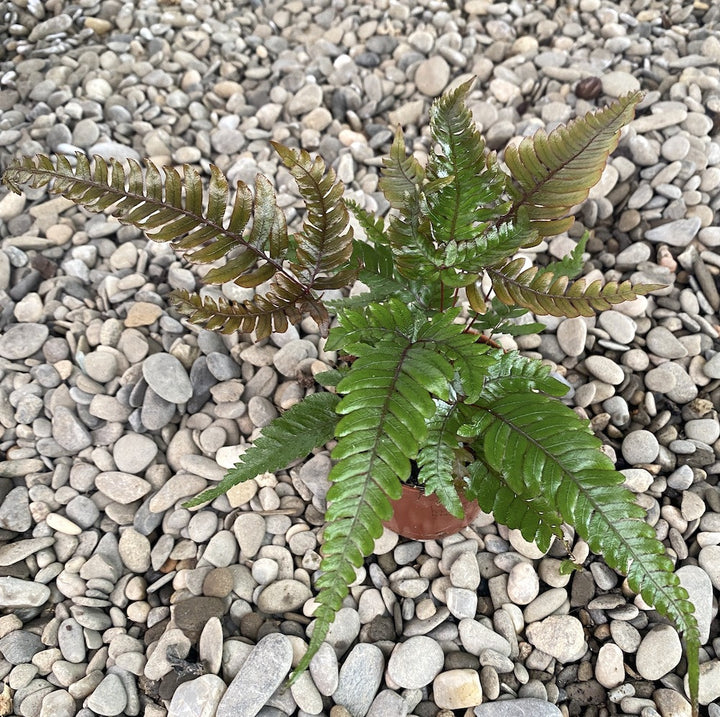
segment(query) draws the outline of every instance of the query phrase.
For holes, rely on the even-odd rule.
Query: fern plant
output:
[[[466,106],[469,82],[439,98],[431,107],[431,135],[434,145],[426,167],[408,155],[400,129],[384,162],[380,187],[393,209],[387,221],[343,200],[343,186],[319,158],[275,144],[275,150],[296,181],[307,208],[301,230],[290,235],[269,180],[258,175],[253,192],[239,181],[232,199],[226,179],[213,167],[207,193],[196,170],[126,164],[83,157],[23,157],[9,166],[2,181],[17,192],[22,184],[46,186],[92,211],[112,210],[119,220],[141,228],[153,241],[168,242],[191,262],[211,265],[203,280],[210,286],[229,282],[256,289],[255,298],[240,302],[176,291],[177,307],[190,321],[224,333],[253,332],[257,341],[310,314],[327,338],[326,347],[354,357],[354,362],[316,377],[328,390],[314,393],[270,423],[219,485],[188,503],[194,507],[263,472],[279,470],[335,438],[314,625],[309,647],[289,679],[296,679],[317,652],[363,560],[370,555],[404,483],[414,478],[454,515],[462,515],[461,493],[545,551],[566,522],[611,566],[628,575],[629,586],[674,623],[686,638],[692,706],[697,715],[699,632],[687,594],[673,572],[673,564],[587,423],[557,399],[567,390],[542,363],[480,343],[474,327],[507,329],[517,315],[589,316],[659,287],[569,280],[580,268],[583,245],[569,258],[543,268],[527,267],[516,253],[570,227],[572,207],[586,199],[641,96],[636,92],[548,134],[542,131],[505,150],[506,171],[486,148]],[[370,291],[327,307],[322,292],[350,286],[358,277]],[[350,205],[365,236],[355,236],[348,220]],[[330,308],[338,319],[330,329]]]

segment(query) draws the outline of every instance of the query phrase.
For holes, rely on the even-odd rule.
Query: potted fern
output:
[[[20,158],[5,171],[4,182],[16,192],[22,183],[48,187],[92,211],[112,210],[120,221],[140,227],[153,241],[168,242],[192,262],[212,265],[203,280],[210,287],[229,282],[256,289],[255,297],[242,303],[228,301],[218,292],[202,296],[176,291],[176,306],[190,321],[224,333],[253,333],[259,341],[310,314],[327,340],[326,346],[355,360],[315,377],[323,387],[270,423],[220,484],[189,503],[196,507],[265,471],[278,471],[334,439],[322,552],[314,627],[308,649],[289,680],[303,672],[320,646],[364,558],[369,555],[411,477],[458,519],[472,501],[546,551],[565,521],[611,566],[627,574],[630,587],[674,622],[686,637],[692,707],[697,715],[699,634],[692,606],[652,528],[586,423],[559,400],[567,390],[541,362],[479,342],[477,329],[509,330],[508,320],[527,310],[557,316],[588,316],[659,287],[568,280],[579,269],[582,246],[570,258],[544,268],[528,267],[515,254],[565,230],[572,224],[571,208],[586,199],[641,97],[637,92],[548,134],[542,131],[505,150],[506,172],[486,149],[466,104],[470,81],[439,98],[430,109],[432,149],[425,168],[407,152],[399,129],[384,164],[380,186],[394,211],[386,222],[343,200],[343,186],[319,158],[276,144],[278,155],[295,179],[307,209],[301,229],[290,236],[270,182],[259,174],[253,190],[239,181],[233,198],[222,172],[213,167],[207,194],[196,171],[123,164],[77,155],[74,165],[65,157]],[[348,288],[358,277],[370,291],[330,304],[322,299],[326,290]],[[356,237],[349,222],[350,207],[363,231]]]

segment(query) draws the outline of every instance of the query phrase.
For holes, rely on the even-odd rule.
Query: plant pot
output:
[[[477,502],[471,502],[460,496],[465,515],[462,519],[456,518],[447,511],[440,502],[436,494],[426,495],[420,488],[403,483],[402,490],[402,495],[400,499],[391,501],[394,512],[393,517],[384,523],[386,527],[404,537],[416,540],[429,540],[442,538],[455,533],[468,525],[476,518],[480,511],[480,507]]]

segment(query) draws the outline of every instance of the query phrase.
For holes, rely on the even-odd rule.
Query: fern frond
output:
[[[504,395],[526,391],[537,390],[552,396],[561,397],[567,393],[567,386],[550,375],[550,367],[538,361],[529,359],[521,355],[516,351],[502,352],[501,358],[488,366],[484,373],[482,390],[476,401],[482,404],[490,403]],[[500,353],[499,349],[492,349],[490,353]]]
[[[583,266],[583,256],[590,233],[586,230],[583,235],[571,252],[561,259],[553,262],[539,270],[543,273],[550,272],[556,277],[561,276],[566,276],[570,279],[574,279],[581,273]]]
[[[514,222],[508,222],[497,227],[489,226],[480,235],[460,243],[454,240],[450,240],[436,252],[436,261],[440,271],[440,279],[446,286],[453,287],[468,286],[475,282],[478,276],[487,266],[508,258],[521,247],[535,243],[537,233],[532,230],[522,207]]]
[[[264,428],[261,434],[240,458],[236,466],[228,471],[220,483],[184,504],[185,507],[194,507],[212,500],[225,493],[235,485],[252,479],[265,472],[272,472],[286,468],[289,464],[308,455],[315,447],[323,445],[332,439],[339,418],[335,411],[340,399],[336,395],[326,392],[319,392],[307,396],[303,401],[294,405]]]
[[[484,405],[478,404],[478,413],[473,423],[461,427],[461,434],[478,439],[484,460],[491,469],[503,475],[511,489],[519,495],[544,496],[567,523],[572,524],[594,552],[602,554],[609,566],[627,575],[630,587],[674,623],[686,636],[692,675],[697,666],[697,652],[692,649],[699,644],[699,633],[693,607],[673,570],[673,565],[651,526],[646,523],[644,510],[634,502],[634,495],[621,486],[623,478],[599,449],[601,443],[575,413],[562,404],[540,393],[523,392],[503,395]]]
[[[455,483],[456,468],[471,461],[472,456],[462,449],[457,433],[461,423],[457,404],[439,403],[435,415],[427,422],[428,436],[424,446],[420,450],[417,457],[417,465],[419,469],[417,480],[423,486],[426,496],[435,493],[444,507],[454,516],[460,518],[465,515]],[[463,454],[467,454],[466,458],[463,462]]]
[[[517,494],[502,474],[492,469],[481,459],[470,464],[467,469],[469,477],[464,491],[467,498],[477,501],[484,512],[492,513],[497,522],[511,529],[518,529],[527,541],[536,543],[540,550],[547,551],[550,547],[554,536],[562,537],[561,525],[563,520],[551,503],[541,495]],[[481,446],[476,441],[471,447],[479,459],[483,455]]]
[[[307,311],[326,333],[330,317],[315,292],[345,284],[355,276],[346,265],[352,251],[352,234],[348,227],[348,215],[341,198],[342,183],[335,183],[332,172],[320,177],[325,166],[300,155],[296,163],[298,173],[307,170],[303,180],[299,182],[310,211],[304,230],[296,239],[295,262],[285,266],[290,246],[284,215],[278,206],[271,182],[261,175],[257,175],[254,194],[246,184],[238,181],[234,199],[230,203],[228,181],[213,165],[207,194],[197,171],[185,165],[182,175],[170,166],[161,171],[148,160],[144,171],[138,163],[129,159],[126,169],[120,162],[95,157],[93,167],[86,156],[78,152],[74,169],[65,155],[51,159],[42,155],[15,160],[6,171],[2,180],[16,192],[22,184],[49,188],[91,211],[111,210],[120,222],[136,226],[154,241],[167,242],[194,263],[210,263],[226,258],[225,264],[211,269],[204,277],[205,284],[235,283],[248,289],[270,281],[268,293],[253,300],[252,305],[232,308],[223,304],[218,315],[212,316],[213,302],[181,299],[183,308],[190,311],[194,321],[207,320],[209,328],[220,326],[227,332],[242,319],[243,331],[256,331],[258,339],[266,337],[274,325],[287,327],[287,320],[297,322]],[[286,158],[294,153],[287,149]]]
[[[633,117],[635,107],[642,98],[642,92],[633,92],[622,97],[610,106],[558,127],[548,134],[542,129],[521,141],[518,146],[507,146],[504,159],[512,177],[512,182],[508,182],[508,188],[512,201],[511,218],[520,207],[526,207],[533,227],[541,237],[557,235],[571,226],[574,218],[567,215],[571,208],[585,200],[591,188],[599,181],[609,155],[617,147],[620,131]]]
[[[442,249],[451,243],[461,247],[465,242],[472,242],[475,247],[474,262],[481,262],[484,248],[482,237],[488,221],[505,213],[509,206],[499,204],[505,186],[506,176],[499,168],[493,155],[486,153],[485,143],[476,126],[465,102],[474,82],[472,78],[441,97],[430,109],[431,134],[438,147],[429,157],[427,169],[427,182],[439,184],[437,190],[427,194],[427,210],[434,242]],[[512,249],[497,258],[503,258],[513,253]]]
[[[434,269],[431,259],[435,250],[429,235],[430,229],[424,210],[423,186],[425,178],[425,172],[419,163],[412,155],[407,156],[402,130],[398,128],[388,157],[383,159],[383,166],[379,187],[390,204],[398,213],[391,216],[387,230],[387,239],[393,251],[397,268],[400,274],[410,280],[424,275],[430,278]]]
[[[313,160],[305,150],[293,150],[275,142],[271,143],[296,181],[307,212],[300,232],[293,235],[295,246],[295,261],[289,266],[294,274],[305,284],[314,289],[342,288],[353,281],[356,272],[348,266],[353,250],[353,231],[349,224],[349,214],[342,197],[344,189],[343,183],[337,179],[334,169],[327,169],[323,160],[319,156]]]
[[[568,277],[561,272],[558,276],[549,270],[540,271],[536,265],[524,270],[524,260],[520,257],[501,266],[488,267],[487,271],[492,281],[493,288],[498,299],[509,306],[519,305],[531,310],[536,314],[570,317],[589,316],[623,302],[634,300],[637,296],[649,293],[662,287],[662,285],[652,284],[632,285],[628,280],[621,283],[609,282],[603,286],[600,280],[594,281],[589,284],[582,278],[570,283]]]
[[[401,482],[409,477],[411,469],[410,459],[415,458],[427,434],[426,420],[434,414],[436,407],[431,395],[436,389],[437,356],[397,330],[380,339],[376,345],[355,344],[356,359],[347,374],[337,385],[337,392],[344,395],[335,409],[341,417],[336,429],[338,443],[331,455],[336,462],[330,473],[331,487],[327,494],[328,505],[322,550],[321,575],[316,584],[318,589],[316,619],[309,647],[291,677],[291,682],[308,664],[319,648],[354,578],[355,570],[373,550],[375,541],[382,533],[382,521],[392,517],[391,500],[401,496]],[[452,375],[452,368],[448,365],[445,373]]]

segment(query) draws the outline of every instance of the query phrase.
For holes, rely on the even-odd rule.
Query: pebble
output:
[[[39,607],[46,603],[50,598],[51,592],[48,586],[8,576],[9,577],[0,577],[0,603],[6,608],[15,609]]]
[[[657,457],[659,449],[659,444],[657,439],[654,434],[649,431],[643,430],[630,432],[623,440],[621,450],[624,459],[631,465],[648,464],[653,463]]]
[[[482,689],[479,676],[475,670],[467,669],[457,669],[444,672],[436,677],[433,683],[433,698],[436,705],[442,709],[451,710],[473,707],[480,704],[482,700]]]
[[[46,325],[35,323],[11,324],[0,338],[0,357],[10,360],[18,360],[27,358],[32,356],[41,349],[49,335],[49,330]]]
[[[646,680],[658,680],[672,670],[679,662],[682,656],[682,647],[679,637],[675,628],[669,625],[658,625],[650,630],[641,642],[636,655],[636,667],[640,675]]]
[[[450,67],[446,60],[440,55],[435,55],[420,63],[415,71],[414,81],[418,91],[429,97],[434,98],[442,94],[450,79]]]
[[[332,696],[333,701],[346,709],[349,714],[366,714],[374,698],[382,679],[384,662],[383,654],[376,645],[365,643],[358,643],[348,653],[340,670],[337,688]]]
[[[625,376],[622,368],[609,358],[593,355],[585,359],[585,365],[588,371],[594,376],[604,382],[613,385],[618,385],[622,383]]]
[[[206,674],[179,685],[174,692],[168,710],[168,717],[185,717],[189,715],[197,715],[201,717],[215,714],[218,704],[226,689],[226,684],[220,677],[214,674]]]
[[[111,673],[106,675],[88,698],[87,703],[88,707],[97,714],[110,717],[122,714],[128,703],[128,695],[119,676]]]
[[[264,637],[255,645],[222,696],[217,708],[216,717],[236,717],[240,715],[254,715],[261,709],[286,677],[291,665],[293,654],[291,643],[287,637],[277,632]]]
[[[648,240],[656,243],[667,244],[674,247],[686,247],[697,234],[701,226],[701,221],[699,217],[693,217],[686,219],[679,219],[665,223],[645,232],[644,237]]]
[[[567,615],[553,615],[542,621],[527,626],[526,633],[529,642],[535,647],[563,663],[579,660],[585,652],[586,646],[584,638],[584,631],[581,623],[577,618]]]
[[[587,333],[587,324],[583,318],[577,317],[578,318],[563,319],[556,330],[557,339],[560,347],[567,356],[579,356],[584,352]]]
[[[431,683],[442,669],[444,662],[444,654],[439,644],[427,636],[414,636],[397,646],[390,657],[387,667],[387,673],[394,683],[403,688],[410,689],[418,689]]]
[[[559,717],[563,714],[557,706],[547,701],[535,698],[521,698],[510,700],[483,704],[476,707],[472,713],[477,717]]]
[[[176,357],[165,353],[157,353],[146,358],[142,366],[143,377],[147,382],[148,386],[161,398],[171,403],[185,403],[192,397],[193,389],[187,371]]]

